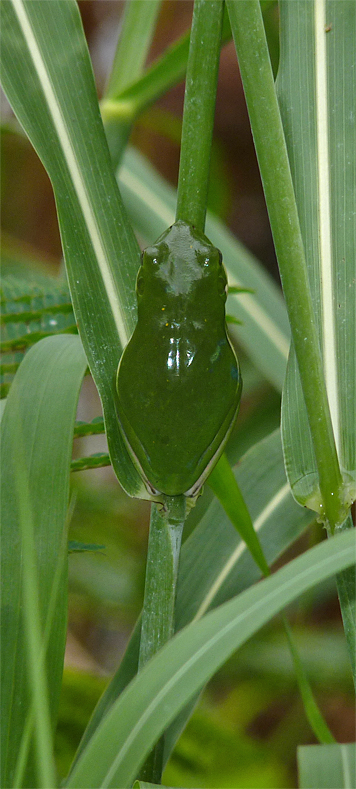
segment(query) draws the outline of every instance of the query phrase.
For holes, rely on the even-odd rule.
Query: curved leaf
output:
[[[71,788],[128,786],[135,776],[146,756],[162,732],[174,717],[232,653],[267,621],[305,591],[335,573],[351,565],[355,560],[354,534],[344,533],[309,550],[273,575],[207,615],[198,622],[193,622],[171,640],[141,671],[110,710],[77,763],[66,785]]]
[[[175,619],[176,630],[180,630],[193,619],[198,620],[211,608],[219,605],[250,586],[260,578],[261,574],[245,544],[240,538],[218,501],[214,500],[182,547],[178,583]],[[279,429],[260,442],[243,457],[234,471],[268,562],[272,564],[312,521],[314,515],[294,502],[285,474]],[[79,748],[80,754],[98,725],[113,703],[137,672],[140,632],[139,619],[119,668],[98,703]],[[190,714],[188,710],[182,714],[180,722],[174,722],[166,735],[165,754],[166,759]]]
[[[1,620],[2,680],[1,705],[3,786],[11,786],[20,743],[29,707],[29,694],[26,664],[28,647],[24,629],[22,577],[25,563],[30,558],[23,554],[19,510],[18,480],[26,488],[35,541],[41,624],[45,629],[53,581],[58,567],[61,571],[56,595],[54,620],[50,624],[47,654],[47,673],[52,721],[55,722],[61,682],[66,631],[67,605],[67,547],[65,529],[69,495],[69,480],[74,422],[78,396],[87,363],[80,339],[74,336],[56,336],[41,341],[30,350],[19,369],[9,394],[1,424],[2,450],[1,506],[2,510],[2,612]]]
[[[139,265],[140,251],[123,205],[114,176],[98,104],[92,69],[79,11],[75,0],[8,0],[2,4],[1,57],[3,87],[18,118],[48,172],[55,194],[62,242],[75,314],[90,368],[102,401],[109,447],[113,465],[123,487],[132,495],[147,494],[129,457],[118,428],[116,413],[115,377],[121,352],[133,330],[136,318],[135,279]],[[65,58],[62,50],[65,40]]]

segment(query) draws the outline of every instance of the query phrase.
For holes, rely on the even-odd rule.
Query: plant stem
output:
[[[159,510],[157,504],[152,504],[146,570],[145,589],[142,616],[141,638],[139,660],[139,671],[148,660],[170,639],[174,632],[174,613],[181,538],[186,515],[186,498],[183,496],[165,497],[165,511]],[[159,783],[161,779],[163,759],[164,738],[162,737],[158,742],[145,763],[140,774],[140,780]]]
[[[190,223],[200,230],[204,230],[208,189],[210,157],[214,117],[223,14],[223,0],[195,0],[194,6],[186,80],[180,161],[176,218]]]
[[[289,317],[303,391],[314,447],[325,517],[332,529],[343,521],[346,514],[342,499],[342,481],[335,444],[325,384],[320,350],[294,192],[287,152],[260,7],[258,0],[226,0],[245,93],[254,140]]]

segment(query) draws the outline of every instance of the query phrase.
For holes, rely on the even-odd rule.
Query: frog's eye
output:
[[[148,247],[143,251],[142,256],[142,262],[144,266],[145,264],[149,266],[152,264],[156,265],[159,263],[160,253],[160,248],[156,246],[151,246],[153,247]]]
[[[136,288],[138,295],[142,295],[144,291],[145,285],[144,277],[142,275],[138,277],[137,281]]]

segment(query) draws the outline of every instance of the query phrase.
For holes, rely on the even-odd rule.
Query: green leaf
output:
[[[319,582],[352,564],[354,542],[352,533],[344,533],[311,549],[268,578],[207,615],[200,622],[193,622],[171,640],[142,670],[107,714],[70,776],[67,786],[74,788],[126,785],[130,783],[150,750],[166,726],[230,655],[268,620],[300,595]]]
[[[260,572],[244,542],[239,537],[219,502],[214,500],[203,518],[183,545],[176,608],[176,630],[180,629],[193,620],[200,619],[209,610],[219,605],[250,586],[260,578]],[[234,471],[238,483],[268,564],[271,565],[286,548],[293,543],[314,517],[311,512],[302,508],[293,501],[285,474],[279,429],[251,448],[239,462]],[[165,759],[166,761],[178,737],[192,712],[192,708],[183,711],[165,735]]]
[[[208,484],[220,502],[231,521],[246,544],[260,569],[264,575],[269,575],[269,570],[258,537],[253,527],[252,520],[232,470],[225,454],[223,454],[210,475],[208,479]]]
[[[106,97],[113,97],[120,93],[140,77],[151,43],[161,4],[161,0],[152,0],[148,3],[144,0],[135,0],[135,2],[126,2],[123,20],[118,44],[108,85],[106,91]]]
[[[117,129],[120,124],[126,121],[130,126],[136,116],[140,113],[149,105],[156,101],[171,88],[184,79],[188,58],[190,31],[189,31],[164,50],[163,54],[146,69],[144,74],[131,85],[115,95],[110,81],[107,93],[101,102],[101,110],[105,122],[117,122]],[[225,44],[231,37],[231,31],[227,14],[225,12],[223,22],[222,40]]]
[[[48,636],[46,667],[52,723],[56,720],[58,701],[61,682],[66,631],[67,605],[66,595],[67,581],[67,547],[65,529],[69,496],[69,471],[72,448],[72,438],[78,395],[87,363],[79,337],[58,336],[45,339],[31,349],[19,369],[8,397],[1,425],[2,439],[2,615],[1,619],[2,679],[2,752],[3,786],[11,786],[24,727],[29,710],[29,693],[26,663],[28,648],[24,627],[22,575],[29,556],[22,552],[19,507],[18,480],[22,486],[22,495],[27,496],[36,547],[40,621],[42,630],[46,629]],[[56,614],[48,623],[48,607],[56,571],[60,573],[55,599],[50,603]]]
[[[259,165],[291,328],[317,465],[323,518],[330,523],[332,528],[343,521],[347,512],[343,499],[342,480],[335,444],[325,381],[306,261],[289,161],[280,112],[277,99],[259,0],[240,0],[239,6],[231,0],[226,0],[238,59],[257,157]]]
[[[177,600],[176,625],[181,628],[194,618],[200,618],[211,608],[224,602],[248,587],[260,578],[261,574],[245,544],[241,539],[218,501],[214,500],[200,522],[183,545]],[[268,564],[272,564],[277,558],[300,534],[312,520],[313,514],[294,503],[285,475],[279,431],[275,431],[247,452],[239,462],[234,471]]]
[[[89,469],[105,467],[106,466],[111,465],[111,461],[110,456],[106,453],[102,452],[98,452],[90,456],[85,457],[76,459],[71,462],[71,471],[80,471]]]
[[[134,786],[133,784],[133,789],[160,789],[161,786],[162,788],[163,789],[172,789],[169,787],[165,787],[161,784],[159,785],[145,782],[141,781],[135,781]]]
[[[307,262],[315,315],[318,325],[325,377],[336,445],[344,483],[345,502],[349,505],[356,496],[356,456],[355,427],[356,397],[356,335],[355,256],[356,238],[355,215],[356,129],[354,120],[356,39],[354,33],[356,22],[356,7],[353,1],[337,2],[323,0],[319,2],[284,2],[280,3],[281,19],[281,58],[277,87]],[[283,398],[282,417],[282,431],[287,471],[295,499],[318,511],[319,499],[316,464],[295,355],[291,353]]]
[[[231,283],[236,286],[254,291],[251,293],[234,293],[228,296],[226,312],[242,321],[242,325],[233,329],[234,335],[262,374],[280,391],[284,380],[289,348],[289,324],[282,296],[278,288],[256,259],[234,237],[219,220],[208,213],[205,232],[214,244],[221,250]],[[145,159],[141,154],[131,148],[126,153],[119,174],[120,188],[129,213],[137,230],[147,243],[152,243],[174,220],[176,197],[175,192]]]
[[[350,568],[337,576],[337,587],[346,640],[347,643],[354,681],[355,688],[356,690],[356,653],[355,649],[356,639],[356,575]],[[355,533],[351,512],[350,512],[337,531],[341,531],[350,529]]]
[[[100,416],[95,418],[90,422],[76,421],[74,429],[74,437],[81,437],[91,435],[104,434],[105,430],[103,418]]]
[[[106,545],[84,543],[74,540],[68,541],[68,553],[81,552],[92,552],[101,551],[105,549]]]
[[[123,487],[132,495],[147,494],[129,457],[119,431],[116,415],[115,377],[121,352],[132,332],[136,321],[135,279],[139,264],[139,248],[126,214],[114,177],[98,104],[91,64],[77,4],[74,0],[34,0],[30,3],[19,0],[8,0],[2,7],[1,51],[3,87],[16,114],[48,172],[55,194],[62,242],[74,310],[90,368],[102,401],[108,442],[113,465]],[[63,41],[67,49],[63,57]]]
[[[338,744],[302,746],[298,748],[298,761],[299,783],[300,789],[335,789],[356,789],[356,747],[354,743]]]
[[[64,282],[34,271],[28,271],[26,277],[7,274],[1,277],[0,292],[1,307],[0,380],[0,387],[1,397],[5,397],[9,391],[14,375],[28,348],[36,342],[49,335],[61,333],[76,333],[77,329],[68,288]]]
[[[105,96],[101,104],[103,117],[105,121],[105,129],[113,167],[117,167],[127,143],[131,129],[132,121],[130,114],[130,102],[125,101],[118,107],[118,103],[113,99],[116,95],[140,81],[142,71],[150,46],[161,3],[161,0],[152,0],[148,2],[144,0],[136,0],[132,2],[128,0],[125,6],[119,39],[111,73]]]
[[[211,608],[224,602],[245,589],[260,578],[260,572],[245,544],[239,536],[219,502],[215,498],[192,533],[182,546],[175,616],[176,631],[180,629],[194,619],[199,619]],[[314,517],[311,512],[302,508],[293,501],[285,474],[279,430],[260,442],[244,456],[234,471],[265,554],[268,564],[272,564],[278,557],[302,532]],[[87,743],[101,720],[115,700],[137,672],[140,632],[141,624],[139,619],[120,666],[98,704],[80,745],[79,754]],[[189,717],[189,712],[185,712],[180,722],[173,724],[166,739],[165,759],[167,759],[177,737]],[[188,518],[187,526],[195,513],[194,509]]]
[[[298,650],[292,629],[284,616],[284,627],[286,632],[290,650],[293,660],[296,676],[306,715],[310,725],[315,735],[320,743],[329,743],[336,742],[328,727],[316,703],[301,659]]]

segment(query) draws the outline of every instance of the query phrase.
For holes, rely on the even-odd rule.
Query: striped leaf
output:
[[[2,534],[2,550],[1,681],[2,786],[11,786],[30,705],[32,687],[28,679],[30,648],[27,629],[35,618],[35,611],[29,612],[26,602],[28,598],[24,584],[29,571],[33,568],[30,555],[26,547],[25,537],[32,525],[35,553],[35,568],[38,584],[38,607],[42,639],[38,645],[36,660],[39,664],[44,639],[47,647],[46,669],[51,723],[55,725],[62,676],[67,614],[67,540],[65,528],[68,508],[70,463],[74,422],[79,392],[87,363],[79,337],[57,336],[42,340],[29,351],[19,369],[7,400],[1,424],[2,472],[1,478]],[[26,496],[25,518],[21,518],[22,496]],[[33,772],[35,749],[31,744],[31,763]],[[46,686],[45,681],[40,694],[45,698]],[[51,738],[51,726],[46,735]]]
[[[292,3],[281,1],[281,58],[277,87],[306,255],[309,277],[323,358],[324,372],[335,438],[344,484],[346,504],[350,504],[356,495],[356,452],[355,429],[356,397],[356,304],[355,249],[356,235],[355,212],[356,144],[355,106],[356,84],[355,64],[356,54],[356,7],[353,0],[340,3],[334,0],[296,0]],[[295,356],[292,348],[289,360],[282,407],[282,432],[287,473],[294,495],[299,502],[319,511],[320,499],[317,470]]]
[[[344,533],[311,549],[266,579],[209,613],[198,622],[193,622],[181,631],[150,660],[115,703],[105,717],[78,761],[65,785],[73,789],[126,786],[132,782],[150,750],[164,729],[229,656],[267,621],[306,590],[353,563],[353,534]]]
[[[13,275],[6,275],[1,278],[0,290],[1,310],[0,374],[0,397],[6,397],[16,372],[28,348],[46,336],[62,333],[77,333],[77,329],[70,297],[67,285],[58,279],[32,272],[32,277],[28,271],[28,277],[24,279]]]
[[[180,630],[192,620],[197,621],[208,611],[246,589],[258,580],[261,574],[246,546],[232,525],[219,502],[215,499],[209,506],[201,520],[182,547],[176,606],[176,629]],[[279,429],[250,449],[235,468],[236,477],[248,507],[267,560],[270,565],[291,545],[310,523],[313,517],[312,513],[296,504],[291,495],[284,468]],[[79,750],[80,754],[104,715],[137,671],[140,627],[139,620],[120,666],[98,704],[84,736]],[[165,739],[165,760],[167,760],[176,740],[191,714],[191,709],[187,709],[171,726]],[[194,510],[188,518],[188,528],[190,518],[195,514]]]
[[[8,0],[2,4],[1,57],[3,87],[16,114],[49,174],[55,194],[62,242],[75,315],[90,368],[101,397],[112,463],[123,487],[132,495],[147,495],[128,455],[119,431],[116,415],[115,376],[121,352],[134,329],[136,314],[134,283],[139,264],[139,248],[124,208],[113,173],[109,153],[100,115],[91,64],[76,0]]]
[[[356,743],[338,744],[303,746],[298,748],[298,761],[299,783],[300,789],[320,789],[321,785],[324,789],[352,789],[356,784]]]

